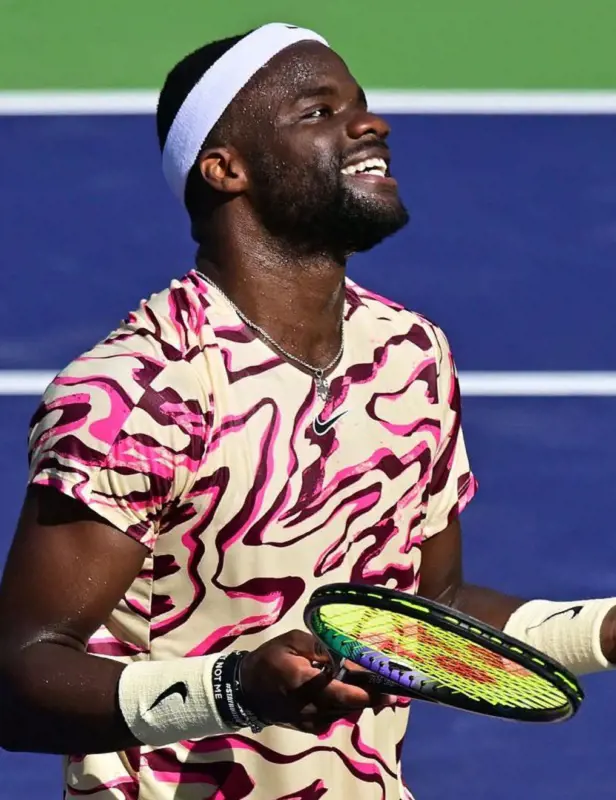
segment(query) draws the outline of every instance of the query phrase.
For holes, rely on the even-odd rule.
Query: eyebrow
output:
[[[308,99],[321,96],[332,96],[336,94],[335,90],[332,86],[324,85],[309,87],[301,91],[299,95],[299,99]]]
[[[334,96],[338,94],[337,90],[330,85],[323,84],[323,85],[313,87],[302,90],[298,99],[302,100],[326,96]],[[367,100],[365,92],[362,87],[358,85],[357,87],[356,96],[357,100],[362,104],[367,107]]]

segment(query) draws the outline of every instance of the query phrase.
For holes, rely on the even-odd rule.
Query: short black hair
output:
[[[156,122],[159,145],[162,153],[168,135],[177,113],[190,92],[206,72],[229,50],[244,38],[249,32],[215,41],[200,47],[182,59],[168,74],[160,94],[156,114]],[[213,193],[203,180],[196,163],[188,174],[184,197],[184,203],[192,222],[211,210],[214,200]],[[222,144],[221,137],[225,135],[224,115],[202,144]]]

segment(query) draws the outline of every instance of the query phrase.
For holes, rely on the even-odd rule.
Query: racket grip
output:
[[[403,697],[426,700],[422,695],[382,676],[376,673],[366,670],[361,672],[361,682],[362,686],[376,689],[384,694],[390,694]],[[354,683],[353,674],[345,667],[346,659],[332,656],[333,665],[336,670],[334,677],[337,680],[350,683]],[[313,662],[312,666],[323,669],[323,665],[318,662]]]

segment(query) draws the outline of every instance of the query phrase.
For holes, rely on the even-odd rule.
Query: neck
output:
[[[345,290],[344,286],[345,270],[344,260],[323,254],[310,254],[287,250],[280,242],[272,242],[252,236],[247,230],[242,237],[224,237],[219,246],[210,238],[208,245],[200,245],[196,261],[197,269],[218,286],[251,322],[263,328],[275,342],[290,353],[317,367],[322,367],[334,357],[340,345],[340,321],[344,306]]]

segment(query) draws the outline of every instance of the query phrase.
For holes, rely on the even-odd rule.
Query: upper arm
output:
[[[84,652],[93,633],[104,625],[139,572],[148,551],[145,547],[98,518],[83,504],[51,488],[31,487],[28,491],[0,586],[0,747],[8,750],[51,753],[108,752],[133,746],[136,742],[126,725],[117,704],[117,685],[124,666],[116,659],[95,657]]]
[[[152,549],[168,508],[182,495],[192,479],[203,451],[205,417],[196,400],[191,399],[188,366],[180,361],[167,366],[149,361],[144,354],[127,352],[110,343],[74,362],[48,388],[31,424],[29,440],[29,489],[6,568],[0,598],[1,610],[13,609],[3,631],[20,639],[65,631],[83,644],[108,617],[139,572],[148,551]]]
[[[144,546],[115,529],[77,500],[65,496],[51,488],[29,487],[0,585],[0,631],[1,651],[6,659],[39,641],[52,641],[83,649],[96,629],[107,619],[141,569],[147,551]]]
[[[419,591],[422,596],[446,603],[451,603],[462,584],[462,536],[459,516],[476,492],[477,482],[471,470],[462,428],[460,387],[456,366],[447,338],[440,328],[435,328],[437,370],[436,389],[439,425],[439,441],[434,455],[427,494],[426,515],[423,530],[422,554]]]
[[[442,531],[423,542],[422,547],[419,593],[423,597],[447,604],[451,604],[462,584],[463,579],[462,556],[462,535],[459,519],[456,518]]]
[[[439,438],[433,460],[427,493],[426,512],[422,530],[424,539],[439,534],[455,521],[474,496],[477,489],[477,482],[471,470],[462,428],[461,400],[458,374],[448,341],[443,332],[438,327],[435,331],[436,339],[436,361],[437,365],[436,396]]]
[[[459,515],[476,493],[477,483],[470,468],[461,425],[461,403],[459,383],[454,361],[446,338],[440,329],[436,329],[440,357],[437,381],[437,394],[440,407],[440,440],[433,461],[427,496],[425,523],[423,528],[422,552],[418,592],[423,596],[453,607],[471,616],[484,621],[496,628],[502,629],[510,615],[523,602],[518,598],[465,583],[463,573],[462,535]]]

